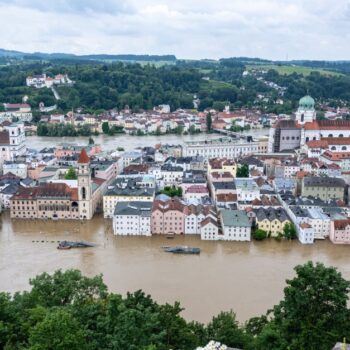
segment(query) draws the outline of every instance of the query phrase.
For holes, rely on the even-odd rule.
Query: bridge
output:
[[[223,129],[211,129],[214,131],[218,133],[222,134],[235,138],[242,138],[246,139],[250,136],[252,138],[253,138],[252,136],[245,134],[241,132],[234,132],[229,130]]]

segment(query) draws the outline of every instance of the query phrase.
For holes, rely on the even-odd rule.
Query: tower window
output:
[[[81,191],[82,195],[82,199],[85,200],[86,198],[86,188],[84,187],[82,187]]]

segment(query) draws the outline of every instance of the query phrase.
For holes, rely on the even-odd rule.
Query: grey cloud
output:
[[[287,52],[291,59],[305,58],[312,59],[345,59],[350,57],[349,36],[350,17],[349,0],[335,0],[330,8],[328,0],[158,0],[129,0],[125,2],[109,0],[0,0],[0,11],[6,11],[7,15],[2,17],[2,26],[7,29],[0,33],[0,47],[25,51],[42,51],[46,52],[63,51],[74,53],[138,53],[161,54],[170,53],[185,58],[215,58],[233,56],[257,56],[276,59],[285,59]]]

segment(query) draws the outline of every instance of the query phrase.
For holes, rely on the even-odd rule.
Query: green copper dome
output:
[[[308,109],[313,109],[315,104],[315,102],[313,98],[310,96],[309,95],[302,97],[299,101],[299,108]]]

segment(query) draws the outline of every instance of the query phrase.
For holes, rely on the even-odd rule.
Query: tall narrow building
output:
[[[92,185],[90,164],[90,160],[87,154],[85,149],[82,150],[79,156],[78,163],[78,189],[79,211],[79,215],[80,219],[87,219],[87,220],[91,219],[93,215],[92,198]]]

